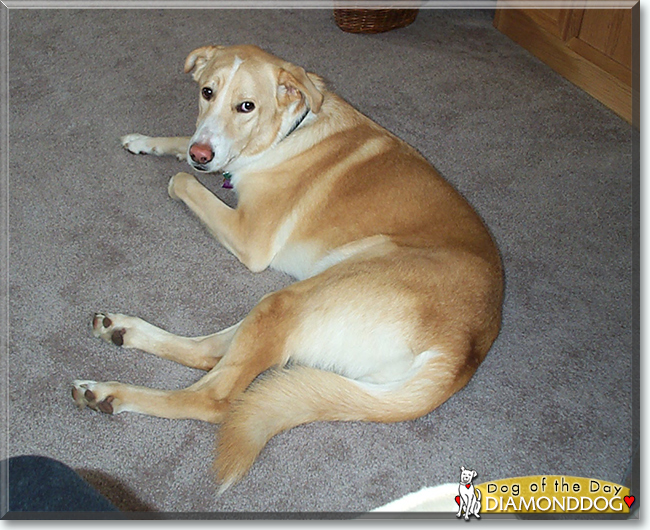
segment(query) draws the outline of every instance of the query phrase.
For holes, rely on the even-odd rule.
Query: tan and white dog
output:
[[[156,138],[133,134],[121,139],[129,152],[178,156],[200,172],[228,172],[239,200],[235,210],[226,205],[188,173],[179,173],[169,181],[169,196],[186,204],[228,250],[254,273],[272,266],[301,280],[263,298],[242,321],[216,334],[195,338],[177,337],[137,318],[116,314],[97,314],[92,322],[95,335],[120,346],[138,349],[209,372],[195,384],[183,390],[161,391],[114,382],[74,381],[73,396],[78,405],[113,414],[130,411],[170,418],[192,418],[221,424],[215,468],[223,489],[242,478],[271,436],[302,423],[323,420],[395,422],[417,418],[435,409],[469,381],[499,333],[502,298],[502,271],[498,250],[479,216],[418,152],[328,91],[321,78],[252,46],[210,46],[191,51],[184,65],[200,86],[200,107],[196,130],[192,138]]]

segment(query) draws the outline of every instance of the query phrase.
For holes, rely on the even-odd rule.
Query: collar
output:
[[[298,128],[306,118],[310,111],[310,108],[307,108],[306,110],[298,119],[292,126],[285,136],[280,140],[280,142],[284,140]],[[232,182],[231,184],[232,174],[226,171],[222,173],[224,180],[222,186],[223,188],[232,189],[233,187]]]
[[[308,107],[304,113],[301,116],[293,125],[286,135],[280,141],[284,140],[285,139],[292,133],[296,130],[305,119],[309,113],[310,112],[310,108]]]

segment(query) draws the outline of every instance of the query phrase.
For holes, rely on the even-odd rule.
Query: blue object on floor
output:
[[[3,514],[3,518],[25,518],[10,514],[12,512],[112,512],[110,518],[114,518],[119,510],[107,499],[97,491],[68,466],[60,462],[47,457],[39,456],[19,456],[8,459],[0,464],[6,467],[8,474],[8,502],[9,514]]]

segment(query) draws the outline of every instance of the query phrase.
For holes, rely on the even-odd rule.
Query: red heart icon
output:
[[[469,489],[471,484],[466,484],[466,488]]]
[[[460,496],[456,496],[455,499],[456,502],[459,506],[460,504]]]
[[[624,501],[627,505],[629,509],[631,506],[635,501],[635,497],[633,496],[626,496],[624,497]]]

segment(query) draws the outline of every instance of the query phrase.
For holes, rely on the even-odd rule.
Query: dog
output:
[[[499,333],[503,287],[501,259],[490,233],[476,212],[421,154],[328,90],[322,78],[251,45],[201,47],[189,53],[183,69],[199,84],[199,113],[193,137],[164,138],[130,134],[120,140],[130,153],[177,156],[198,172],[228,174],[238,200],[236,209],[226,205],[190,174],[181,172],[169,179],[169,196],[185,204],[229,251],[254,273],[270,267],[293,276],[299,281],[262,298],[243,320],[213,335],[191,338],[175,336],[140,319],[112,313],[96,313],[92,322],[93,335],[125,348],[134,348],[208,372],[201,380],[183,390],[163,391],[114,382],[74,381],[72,393],[77,405],[110,414],[130,411],[167,418],[189,418],[220,424],[214,468],[222,492],[243,477],[271,436],[297,425],[317,421],[399,422],[425,416],[468,383]]]
[[[481,497],[480,490],[476,490],[472,483],[473,479],[477,476],[477,472],[472,470],[466,470],[464,466],[461,466],[460,482],[458,488],[459,495],[456,499],[459,506],[456,516],[460,518],[464,508],[464,519],[468,521],[471,514],[480,519]]]

